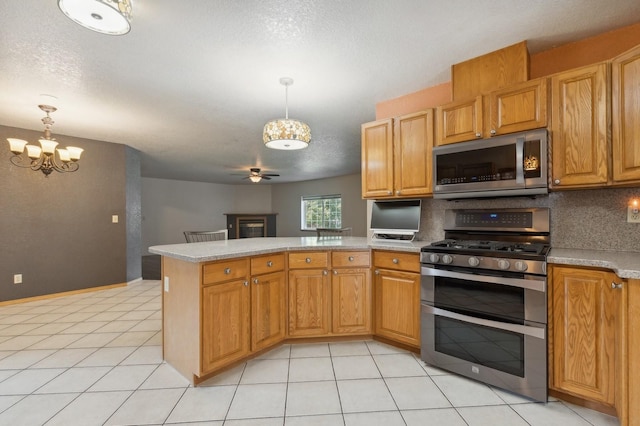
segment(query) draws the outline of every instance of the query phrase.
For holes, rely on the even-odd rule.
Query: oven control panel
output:
[[[489,256],[481,256],[462,254],[444,254],[425,251],[421,253],[421,263],[426,264],[449,266],[472,269],[480,269],[542,275],[546,275],[546,261],[512,258],[508,258]]]

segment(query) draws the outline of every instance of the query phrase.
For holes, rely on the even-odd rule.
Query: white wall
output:
[[[267,185],[230,185],[148,178],[142,178],[142,199],[141,203],[142,215],[142,254],[146,255],[149,246],[185,242],[183,232],[189,230],[214,230],[226,228],[226,213],[271,213],[271,188]]]
[[[321,195],[342,194],[342,225],[353,227],[353,236],[367,236],[367,202],[361,198],[361,179],[360,174],[354,174],[339,177],[282,184],[272,185],[272,201],[273,211],[277,213],[277,236],[305,236],[316,235],[309,232],[300,230],[301,196]]]

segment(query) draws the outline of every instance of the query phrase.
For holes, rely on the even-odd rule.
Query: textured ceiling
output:
[[[132,32],[124,36],[109,36],[92,32],[72,22],[59,11],[55,0],[0,1],[0,124],[42,131],[39,94],[49,94],[58,97],[53,133],[62,144],[66,135],[126,144],[142,152],[142,176],[221,183],[249,182],[231,174],[255,166],[282,175],[269,182],[291,182],[360,172],[360,124],[375,119],[375,104],[450,80],[450,65],[527,39],[530,54],[640,21],[639,0],[351,0],[302,1],[298,0],[133,0]],[[289,90],[289,116],[310,124],[313,141],[308,149],[297,151],[273,151],[262,146],[262,127],[269,119],[284,117],[284,88],[278,80],[285,75],[296,80]]]

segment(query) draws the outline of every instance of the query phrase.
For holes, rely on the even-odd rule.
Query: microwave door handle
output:
[[[518,137],[516,140],[516,184],[520,184],[525,185],[524,172],[524,168],[523,164],[524,160],[524,147],[525,137]]]
[[[445,310],[427,305],[423,303],[421,307],[422,312],[429,314],[436,315],[465,322],[488,327],[509,331],[520,334],[531,336],[540,339],[545,339],[545,327],[537,327],[501,322],[479,318],[469,316]]]

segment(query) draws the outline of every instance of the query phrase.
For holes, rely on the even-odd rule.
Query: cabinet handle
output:
[[[338,275],[338,271],[334,269],[333,271],[334,275]]]
[[[392,263],[397,264],[399,264],[399,260],[397,258],[393,258],[392,261]]]
[[[273,266],[273,262],[271,261],[267,261],[266,265],[267,267],[271,267]]]
[[[554,182],[554,184],[558,185],[562,182],[558,179],[555,179]]]
[[[224,270],[224,274],[228,275],[229,274],[231,273],[231,268],[225,268]]]
[[[351,263],[352,262],[354,261],[354,257],[353,256],[349,256],[348,259]]]
[[[479,132],[478,132],[474,135],[478,138],[482,137],[481,136],[481,133]]]
[[[258,278],[254,278],[253,281],[254,284],[258,284],[259,282]]]
[[[622,289],[623,285],[623,283],[618,283],[612,282],[611,284],[611,288],[614,289]]]
[[[495,129],[491,129],[490,132],[491,135],[495,135],[496,134],[496,130]]]
[[[327,270],[323,270],[323,275],[326,275],[324,276],[328,275],[328,271]]]
[[[380,273],[380,271],[379,270],[375,270],[374,273],[375,275],[379,275]]]
[[[305,260],[306,263],[311,263],[311,258],[307,257]]]
[[[248,284],[248,281],[244,281],[244,283],[243,283],[245,287],[248,286],[249,282]]]

